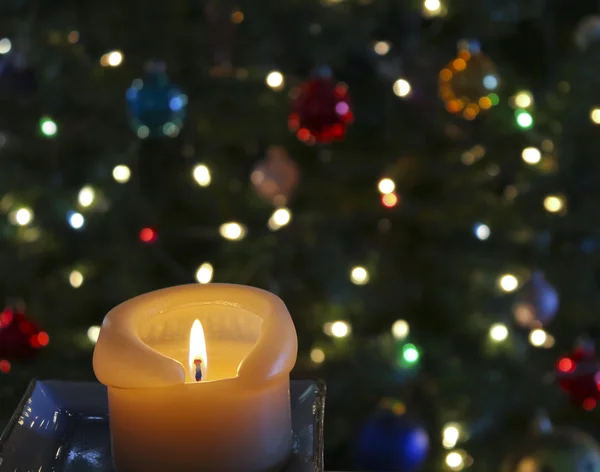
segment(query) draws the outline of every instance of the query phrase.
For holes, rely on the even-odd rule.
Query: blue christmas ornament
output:
[[[518,300],[514,308],[514,314],[516,322],[522,327],[531,328],[540,328],[547,325],[554,318],[559,307],[559,296],[556,290],[545,278],[543,272],[537,271],[532,274],[530,279],[524,286],[518,296]]]
[[[416,472],[426,459],[429,447],[429,439],[425,430],[419,425],[409,419],[405,413],[405,406],[401,403],[396,403],[377,409],[366,421],[359,433],[357,449],[357,458],[360,466],[374,472]]]
[[[181,92],[178,88],[170,83],[166,74],[164,63],[158,63],[152,62],[147,65],[145,74],[143,78],[134,80],[131,86],[127,91],[126,96],[132,128],[140,138],[165,136],[174,137],[178,135],[184,121],[187,102],[187,96]]]

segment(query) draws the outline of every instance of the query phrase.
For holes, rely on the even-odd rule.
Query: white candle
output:
[[[251,287],[221,284],[175,286],[137,297],[118,306],[105,317],[94,354],[94,370],[98,379],[108,387],[113,458],[117,471],[166,471],[255,472],[281,469],[290,454],[292,438],[289,393],[289,374],[297,357],[297,337],[291,318],[283,302],[273,294]],[[196,382],[197,364],[201,366],[202,379]]]

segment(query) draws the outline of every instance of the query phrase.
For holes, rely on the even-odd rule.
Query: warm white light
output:
[[[547,339],[547,334],[544,330],[540,329],[536,329],[532,331],[531,332],[529,338],[530,343],[534,346],[536,347],[540,347],[544,345],[546,343]]]
[[[410,84],[407,80],[403,79],[398,79],[393,85],[393,90],[394,94],[400,97],[405,97],[410,94],[411,88]]]
[[[284,77],[281,72],[277,71],[272,71],[267,75],[266,80],[266,82],[268,86],[274,89],[279,89],[283,87],[284,83]]]
[[[229,240],[238,240],[242,239],[245,235],[245,228],[237,222],[230,222],[220,225],[219,231],[222,237]]]
[[[392,334],[395,339],[401,340],[406,338],[410,332],[410,328],[408,322],[401,319],[394,322],[392,326]]]
[[[428,12],[431,13],[439,13],[441,10],[441,4],[440,0],[425,0],[423,4],[424,9]]]
[[[190,378],[195,382],[196,369],[196,365],[195,361],[199,359],[202,373],[202,380],[206,380],[207,376],[207,354],[205,338],[203,328],[199,320],[195,320],[192,326],[190,334],[189,363],[189,368]]]
[[[443,430],[443,446],[446,448],[451,448],[455,446],[459,439],[460,435],[460,430],[457,424],[451,423],[445,426]]]
[[[356,266],[352,268],[350,276],[353,284],[359,285],[363,285],[367,284],[369,280],[369,276],[368,272],[364,267],[360,266]]]
[[[474,232],[476,237],[480,240],[487,240],[491,234],[491,230],[490,229],[487,225],[483,224],[476,224],[474,228]]]
[[[94,344],[96,344],[101,330],[101,326],[92,326],[88,329],[87,333],[88,339]]]
[[[517,279],[514,275],[510,274],[505,274],[500,277],[499,281],[499,285],[502,290],[506,292],[512,292],[517,289],[519,284]]]
[[[521,91],[515,95],[514,100],[517,107],[522,108],[526,108],[530,106],[533,102],[533,98],[530,92],[525,91]]]
[[[128,166],[124,165],[118,165],[116,166],[115,166],[112,173],[114,180],[120,183],[125,183],[130,179],[131,173],[131,172]]]
[[[123,55],[121,51],[113,51],[111,52],[106,54],[101,61],[103,65],[107,65],[113,67],[115,67],[120,66],[123,60]]]
[[[463,458],[461,454],[456,452],[451,452],[447,454],[446,459],[446,463],[451,469],[456,470],[461,470],[464,464]]]
[[[210,283],[213,277],[213,267],[210,263],[206,262],[199,266],[196,272],[196,280],[201,284],[206,284]]]
[[[529,164],[536,164],[540,162],[541,158],[541,153],[539,149],[534,147],[528,147],[522,150],[522,157],[523,161]]]
[[[349,334],[350,330],[348,323],[347,323],[343,321],[337,321],[331,324],[331,335],[338,338],[346,337]]]
[[[561,196],[553,195],[548,195],[544,200],[544,206],[547,211],[553,213],[560,212],[564,207],[564,200]]]
[[[93,188],[89,186],[84,186],[80,191],[78,196],[78,200],[79,204],[83,207],[89,207],[94,202],[95,198],[95,192]]]
[[[379,41],[375,43],[374,48],[375,53],[382,56],[387,54],[390,50],[390,43],[386,41]]]
[[[69,277],[69,281],[72,287],[74,288],[78,288],[83,284],[84,280],[83,274],[77,270],[73,270],[70,274]]]
[[[85,222],[85,218],[84,217],[81,213],[75,212],[69,212],[67,216],[67,219],[70,226],[74,229],[80,229],[84,226]]]
[[[11,51],[12,45],[10,39],[6,38],[4,38],[0,40],[0,54],[6,54]]]
[[[30,209],[24,208],[20,208],[14,212],[12,218],[16,224],[21,226],[25,226],[29,224],[33,219],[33,213]]]
[[[291,212],[286,208],[280,208],[275,210],[268,222],[268,227],[272,230],[276,230],[288,224],[291,220]]]
[[[591,110],[590,114],[590,118],[592,122],[596,124],[600,124],[600,108],[595,108]]]
[[[503,324],[499,323],[491,326],[489,331],[489,335],[492,340],[496,342],[501,342],[507,339],[509,333],[507,327]]]
[[[310,357],[313,362],[317,364],[320,364],[324,362],[326,356],[323,350],[319,348],[313,348],[310,353]]]
[[[392,179],[388,178],[384,178],[380,180],[378,184],[378,188],[379,192],[385,195],[392,193],[395,189],[395,183]]]
[[[198,184],[202,187],[206,187],[210,185],[211,181],[211,174],[209,168],[203,164],[199,164],[194,167],[193,172],[193,177]]]

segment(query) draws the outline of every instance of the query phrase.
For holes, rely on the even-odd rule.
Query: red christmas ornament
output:
[[[2,362],[2,371],[7,372],[10,368],[9,360],[20,360],[32,357],[38,352],[40,348],[45,347],[49,342],[49,337],[47,333],[43,331],[34,323],[26,317],[25,313],[21,310],[10,308],[5,308],[0,314],[0,362]]]
[[[288,120],[289,129],[302,141],[308,144],[325,143],[342,140],[346,132],[346,127],[354,120],[349,99],[347,84],[334,82],[331,77],[315,77],[301,84],[292,104],[292,110]]]
[[[597,403],[600,399],[600,362],[593,346],[589,343],[581,343],[569,356],[564,356],[557,361],[556,368],[556,375],[560,386],[567,394],[573,402],[584,407],[588,411],[594,409]]]

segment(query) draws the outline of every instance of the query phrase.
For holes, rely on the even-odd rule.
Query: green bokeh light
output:
[[[51,118],[47,117],[43,117],[40,121],[40,130],[42,134],[48,137],[52,137],[56,135],[58,131],[57,125]]]
[[[408,363],[414,363],[418,361],[420,356],[418,349],[412,344],[408,344],[404,346],[403,351],[403,359]]]
[[[531,114],[525,111],[521,110],[517,113],[516,118],[516,120],[519,127],[526,129],[532,127],[534,122]]]

